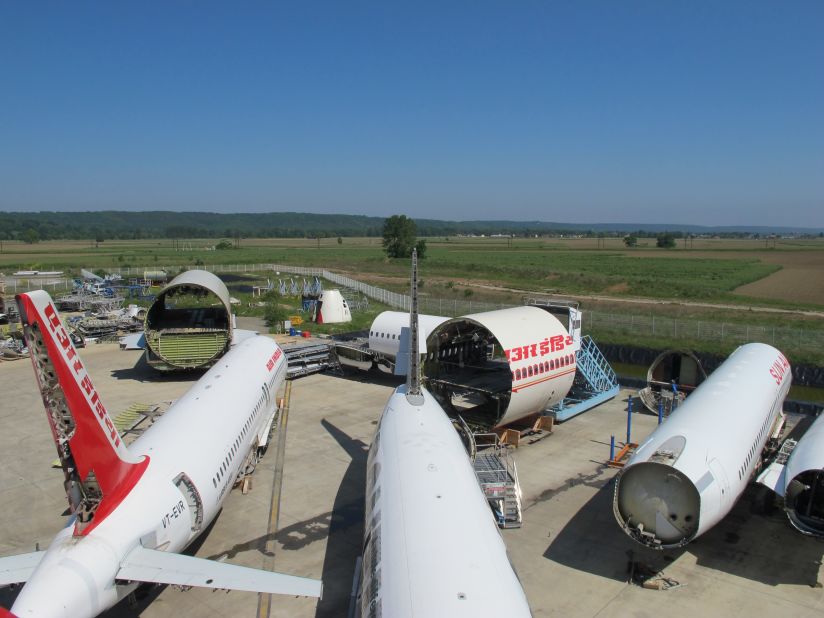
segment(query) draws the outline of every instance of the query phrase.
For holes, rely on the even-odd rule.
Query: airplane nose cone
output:
[[[700,510],[700,499],[697,489],[687,476],[668,465],[650,462],[643,462],[625,469],[617,481],[614,500],[614,512],[619,523],[630,536],[642,544],[659,549],[684,545],[692,539],[698,531]]]

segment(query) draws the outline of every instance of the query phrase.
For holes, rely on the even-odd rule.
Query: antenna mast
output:
[[[407,401],[413,405],[422,405],[424,401],[421,388],[418,316],[417,287],[417,251],[413,248],[412,257],[411,286],[410,295],[411,299],[410,316],[409,349],[409,360],[407,380]]]

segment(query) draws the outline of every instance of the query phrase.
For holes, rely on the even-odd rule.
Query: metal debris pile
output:
[[[644,563],[635,560],[632,550],[627,553],[629,559],[627,566],[628,578],[626,583],[637,585],[645,589],[656,590],[670,590],[686,586],[687,584],[679,582],[669,577],[665,576],[663,571],[660,571]]]

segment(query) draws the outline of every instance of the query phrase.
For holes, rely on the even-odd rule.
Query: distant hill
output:
[[[128,211],[53,212],[42,211],[37,213],[0,212],[0,239],[22,239],[32,235],[40,239],[89,239],[99,235],[103,239],[169,238],[295,237],[381,236],[384,217],[287,212],[226,214],[206,212]],[[824,232],[824,228],[749,226],[732,226],[714,227],[680,224],[612,223],[590,224],[531,221],[448,221],[428,219],[416,219],[420,236],[484,235],[501,234],[530,235],[574,234],[593,235],[605,233],[652,235],[667,231],[679,236],[686,234],[715,234],[725,236],[758,235],[818,235]]]

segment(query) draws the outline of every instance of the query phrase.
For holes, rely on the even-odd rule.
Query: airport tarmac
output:
[[[814,616],[824,610],[821,565],[824,544],[793,531],[782,511],[762,512],[763,495],[752,486],[723,523],[684,549],[659,553],[641,547],[619,530],[612,513],[612,481],[617,472],[602,465],[608,456],[610,435],[625,439],[627,390],[618,398],[556,427],[553,434],[523,441],[514,454],[523,490],[524,527],[501,531],[535,616]],[[349,607],[353,573],[361,544],[366,450],[383,407],[395,383],[389,375],[350,373],[344,376],[314,375],[293,381],[286,439],[285,462],[278,529],[274,536],[274,557],[265,554],[277,448],[271,447],[255,473],[251,493],[231,492],[222,514],[197,549],[196,555],[259,568],[271,560],[276,571],[324,579],[324,598],[320,601],[287,597],[272,597],[271,616],[345,616]],[[43,549],[63,524],[66,505],[60,470],[49,467],[56,455],[29,360],[0,363],[0,493],[4,514],[0,527],[0,556],[31,551],[38,545]],[[140,352],[119,350],[116,345],[104,344],[79,351],[112,416],[136,401],[150,403],[171,400],[183,394],[196,377],[160,376],[143,363]],[[143,591],[134,605],[124,602],[106,616],[260,616],[257,594],[153,587]],[[627,583],[630,558],[682,584],[667,591],[649,590]],[[640,441],[653,430],[658,419],[645,413],[634,413],[633,440]],[[0,589],[0,605],[9,607],[16,592]]]

